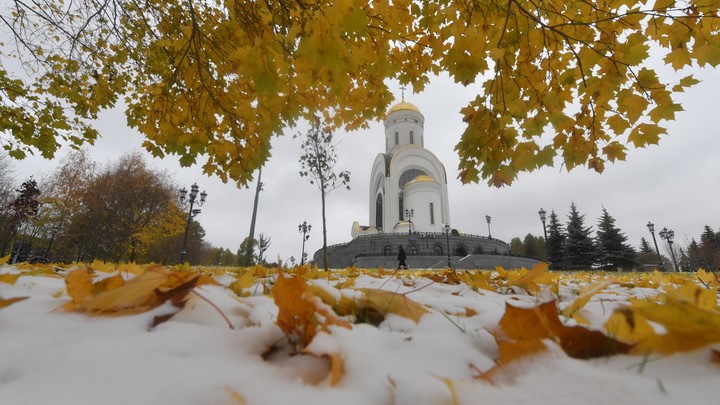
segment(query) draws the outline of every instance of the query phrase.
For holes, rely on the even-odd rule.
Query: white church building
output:
[[[432,152],[424,148],[424,117],[415,105],[402,101],[389,110],[385,120],[385,152],[377,155],[373,164],[370,177],[369,202],[369,226],[361,226],[357,223],[353,224],[352,234],[353,238],[365,234],[400,232],[442,232],[445,224],[450,224],[447,181],[447,174],[444,166]]]
[[[539,262],[533,259],[509,256],[509,247],[505,242],[490,237],[461,233],[452,228],[448,195],[447,173],[443,164],[432,152],[425,148],[424,116],[416,106],[403,100],[389,109],[384,121],[385,135],[385,150],[376,157],[372,166],[369,183],[369,216],[367,226],[354,221],[351,230],[352,241],[328,246],[328,265],[333,268],[353,266],[368,268],[377,267],[391,268],[397,266],[397,254],[401,245],[407,253],[407,264],[412,268],[440,269],[448,267],[470,269],[503,267],[512,268],[523,266],[529,267]],[[321,248],[313,255],[313,261],[319,266],[323,266],[323,256]]]

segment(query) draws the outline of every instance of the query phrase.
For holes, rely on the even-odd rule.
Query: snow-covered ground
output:
[[[155,316],[174,312],[170,301],[146,312],[123,315],[94,315],[61,307],[70,300],[64,279],[72,269],[53,274],[46,268],[0,266],[0,300],[29,297],[0,308],[0,405],[39,404],[439,404],[718,404],[720,369],[717,342],[674,354],[617,355],[586,360],[571,358],[555,343],[546,339],[547,350],[504,364],[498,364],[498,330],[507,303],[528,309],[557,298],[559,309],[567,308],[585,285],[603,278],[585,275],[538,283],[538,289],[522,280],[494,291],[470,286],[469,279],[431,281],[426,273],[366,271],[338,272],[333,279],[307,277],[319,309],[330,307],[320,302],[345,297],[356,304],[377,288],[408,301],[397,307],[387,301],[386,311],[375,311],[375,323],[357,323],[361,315],[319,314],[318,331],[307,347],[291,346],[278,324],[279,307],[270,293],[278,274],[256,275],[231,289],[235,276],[216,269],[213,276],[219,285],[204,284],[188,295],[185,307],[168,321],[151,328]],[[591,297],[581,312],[590,329],[601,330],[615,309],[627,304],[630,297],[650,298],[665,291],[667,284],[631,281],[633,276],[603,276],[611,282]],[[576,325],[574,317],[560,316],[565,325]],[[97,271],[96,280],[115,275]],[[134,276],[120,270],[126,280]],[[336,316],[338,323],[324,322]]]

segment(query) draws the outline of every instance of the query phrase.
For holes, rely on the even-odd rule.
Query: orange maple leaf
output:
[[[543,340],[548,339],[558,344],[569,357],[584,359],[605,356],[618,353],[627,353],[632,346],[620,342],[597,331],[593,331],[581,326],[566,326],[560,321],[555,300],[530,308],[519,308],[506,303],[506,310],[499,324],[500,329],[493,332],[499,348],[499,364],[506,364],[547,349]]]

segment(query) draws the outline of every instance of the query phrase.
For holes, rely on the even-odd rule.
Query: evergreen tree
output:
[[[701,254],[701,262],[703,267],[707,270],[715,270],[720,268],[720,233],[716,233],[709,225],[705,225],[703,233],[701,235],[701,241],[699,246]]]
[[[597,261],[597,256],[591,235],[592,227],[585,227],[584,222],[584,215],[580,215],[575,204],[571,202],[570,213],[568,216],[568,222],[566,226],[567,237],[566,238],[564,252],[566,266],[573,269],[590,269]]]
[[[566,235],[557,215],[555,213],[552,209],[549,219],[548,236],[546,244],[546,259],[550,264],[550,268],[555,270],[562,269],[565,263],[564,256],[564,248]]]
[[[649,254],[655,253],[647,240],[643,237],[641,237],[640,248],[640,253],[644,253]]]
[[[688,266],[687,264],[688,271],[695,271],[702,267],[706,267],[705,261],[703,259],[703,253],[697,241],[693,238],[687,248]]]
[[[603,212],[599,220],[596,241],[598,258],[598,263],[603,267],[607,268],[626,267],[631,267],[637,264],[634,259],[636,253],[632,247],[627,244],[627,237],[615,225],[615,220],[607,211],[603,206]],[[648,241],[645,241],[646,246]]]

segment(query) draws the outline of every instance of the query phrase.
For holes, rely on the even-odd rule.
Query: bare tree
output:
[[[346,170],[335,173],[335,167],[337,160],[337,154],[332,140],[333,136],[331,132],[325,129],[321,129],[318,121],[304,136],[298,132],[293,138],[300,138],[302,152],[299,161],[301,167],[300,176],[307,177],[309,182],[317,186],[321,194],[323,237],[323,258],[324,270],[328,270],[327,236],[326,213],[326,197],[328,193],[337,188],[344,186],[349,190],[350,172]]]

